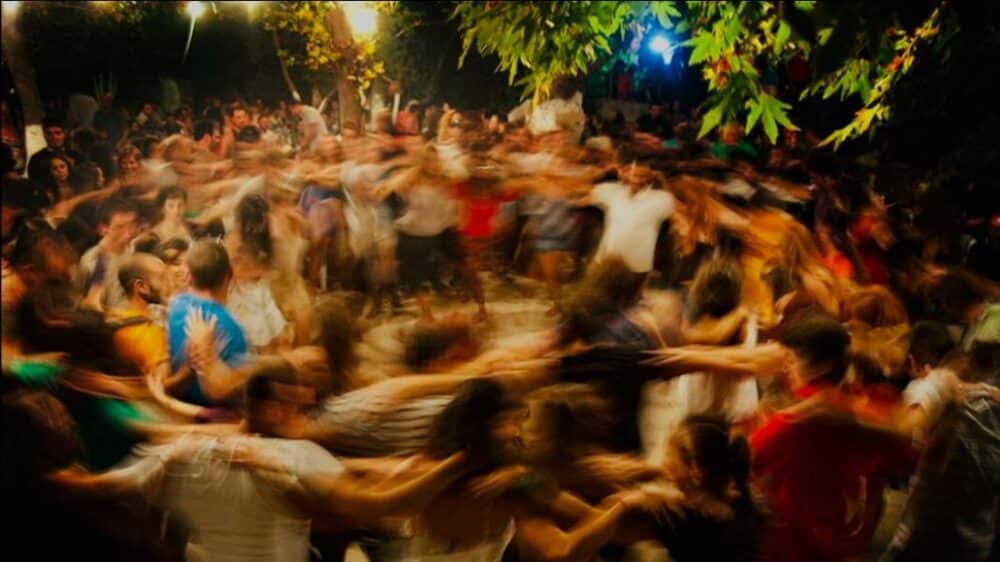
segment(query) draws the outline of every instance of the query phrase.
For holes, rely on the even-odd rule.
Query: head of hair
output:
[[[731,484],[740,492],[740,500],[750,501],[749,481],[750,475],[750,451],[749,444],[745,436],[731,434],[729,426],[721,417],[705,415],[690,415],[683,420],[674,434],[673,439],[682,457],[682,461],[691,466],[696,466],[703,475],[703,487],[718,497],[725,498]]]
[[[970,277],[960,272],[948,272],[930,284],[926,292],[926,299],[931,312],[944,316],[950,320],[960,321],[969,309],[984,300],[984,296],[979,288],[972,281]]]
[[[187,196],[186,191],[178,186],[168,186],[160,189],[157,195],[156,204],[158,209],[162,209],[167,200],[172,200],[179,199],[183,201],[187,201]]]
[[[138,214],[137,208],[133,202],[128,199],[121,197],[114,197],[107,200],[102,207],[99,220],[99,224],[108,225],[115,215],[132,214]]]
[[[188,250],[190,245],[187,240],[180,238],[172,238],[158,244],[152,253],[166,263],[174,262],[179,256]]]
[[[247,125],[249,126],[242,127],[236,134],[235,138],[237,142],[246,143],[255,143],[261,141],[261,132],[259,128],[253,125]]]
[[[119,163],[128,158],[134,158],[140,162],[143,158],[143,153],[139,148],[130,144],[119,148],[116,153],[116,159]]]
[[[910,340],[909,353],[920,365],[938,365],[942,360],[956,349],[956,343],[949,332],[945,324],[937,321],[923,321],[915,323],[910,332]]]
[[[234,101],[233,103],[230,103],[226,110],[227,114],[230,118],[234,116],[237,111],[241,110],[246,112],[248,111],[247,107],[242,104],[242,103],[238,101]]]
[[[504,391],[497,382],[484,379],[472,379],[463,383],[457,390],[454,397],[432,423],[426,448],[427,454],[433,458],[442,459],[458,452],[465,452],[471,460],[493,464],[491,457],[492,445],[492,428],[505,408]]]
[[[207,136],[211,137],[218,126],[216,121],[209,119],[202,119],[194,123],[193,138],[196,141],[200,141],[203,137]]]
[[[69,180],[74,191],[78,193],[94,190],[98,188],[98,182],[101,169],[97,163],[90,161],[84,161],[79,163],[72,169]]]
[[[472,346],[475,341],[470,323],[456,320],[419,321],[405,338],[403,362],[406,366],[417,371],[424,370],[435,361],[443,357],[456,346]]]
[[[601,331],[609,319],[632,306],[638,301],[642,294],[643,280],[640,276],[635,275],[621,259],[616,257],[609,257],[595,264],[580,283],[572,291],[564,304],[564,328],[568,338],[585,340]]]
[[[697,320],[707,316],[719,318],[727,314],[739,306],[742,287],[742,272],[737,262],[731,259],[715,258],[703,262],[696,271],[689,293],[689,317],[693,320]]]
[[[187,255],[187,262],[191,277],[191,282],[195,288],[205,290],[213,290],[221,288],[230,276],[231,272],[229,257],[223,245],[211,240],[200,240],[191,245]]]
[[[613,412],[608,401],[597,393],[593,385],[580,383],[563,383],[546,387],[529,395],[526,399],[537,406],[537,410],[553,439],[552,445],[557,453],[572,454],[573,449],[601,446],[609,442],[616,423]]]
[[[323,348],[326,354],[331,377],[329,388],[317,388],[320,395],[340,392],[345,388],[348,378],[358,363],[356,348],[358,336],[356,325],[356,316],[345,301],[336,297],[328,296],[317,302],[315,314],[318,324],[318,344]]]
[[[276,428],[269,426],[266,420],[262,419],[258,407],[263,402],[290,402],[287,396],[282,394],[279,389],[281,385],[300,387],[305,386],[297,380],[294,367],[286,361],[268,362],[269,363],[254,369],[243,389],[243,395],[246,408],[246,419],[249,431],[266,435],[273,435]]]
[[[908,319],[905,307],[902,302],[895,294],[885,287],[880,285],[870,285],[861,288],[848,295],[843,304],[842,318],[845,322],[854,321],[860,321],[873,328],[894,326],[907,323]]]
[[[3,396],[2,401],[2,427],[3,483],[5,497],[9,497],[7,493],[23,491],[8,487],[28,486],[53,473],[83,460],[84,447],[73,420],[62,403],[47,391],[22,389]]]
[[[155,248],[159,245],[160,241],[159,236],[152,232],[145,232],[134,239],[133,243],[134,251],[138,253],[151,254],[155,253]]]
[[[809,367],[830,366],[822,378],[827,379],[831,382],[838,383],[842,380],[846,369],[847,351],[850,344],[850,335],[837,319],[827,313],[815,308],[807,308],[794,314],[779,326],[777,337],[778,341],[795,352]]]
[[[125,258],[119,263],[118,274],[118,280],[126,295],[130,297],[134,294],[134,286],[137,281],[146,279],[148,274],[148,259],[152,257],[149,253],[138,252]]]
[[[63,121],[55,117],[46,117],[43,119],[42,128],[46,129],[54,127],[65,129],[65,125]]]
[[[267,201],[263,196],[256,194],[246,195],[238,204],[236,211],[236,218],[242,241],[242,250],[258,262],[265,263],[270,260],[272,252],[272,245],[268,217],[270,207]]]

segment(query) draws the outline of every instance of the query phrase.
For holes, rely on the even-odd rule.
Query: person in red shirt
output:
[[[733,347],[691,346],[660,350],[654,363],[675,372],[705,370],[721,375],[765,377],[779,375],[800,402],[767,418],[750,437],[753,471],[759,487],[769,500],[773,520],[763,539],[761,560],[768,562],[829,562],[851,560],[863,554],[876,527],[882,506],[882,494],[887,477],[905,474],[914,460],[906,437],[873,429],[877,420],[868,420],[865,426],[855,420],[855,414],[864,415],[864,397],[856,387],[851,393],[841,388],[848,363],[849,334],[836,318],[816,308],[804,308],[782,322],[775,339],[749,350]]]
[[[773,416],[750,436],[754,475],[770,501],[773,523],[764,537],[762,560],[778,562],[829,562],[851,560],[863,554],[875,530],[882,511],[884,489],[887,478],[906,474],[914,459],[908,441],[903,437],[863,426],[844,414],[850,411],[855,400],[840,389],[847,365],[848,334],[837,320],[825,314],[809,312],[791,322],[781,330],[778,339],[791,352],[787,366],[789,387],[803,403]]]

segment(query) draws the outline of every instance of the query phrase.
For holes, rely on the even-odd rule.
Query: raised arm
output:
[[[741,307],[734,310],[719,319],[705,319],[692,325],[685,324],[682,328],[682,334],[686,344],[717,345],[732,339],[747,318],[747,311]]]
[[[683,373],[701,371],[737,376],[762,377],[779,374],[784,370],[788,351],[778,343],[771,342],[751,348],[740,346],[689,346],[659,350],[654,353],[654,359],[649,363],[668,369],[670,373]]]

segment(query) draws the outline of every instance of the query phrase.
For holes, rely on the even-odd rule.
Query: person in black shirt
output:
[[[693,415],[684,419],[668,442],[665,468],[685,497],[683,509],[685,516],[672,525],[659,527],[658,537],[675,562],[693,562],[705,560],[732,562],[751,562],[757,559],[761,534],[767,521],[749,485],[750,451],[748,441],[744,436],[731,434],[729,426],[720,417]]]
[[[51,158],[55,155],[61,155],[69,159],[71,165],[83,160],[81,155],[68,147],[66,130],[62,122],[52,119],[46,119],[43,123],[43,131],[47,147],[32,155],[28,164],[28,178],[33,182],[45,182],[49,178]]]

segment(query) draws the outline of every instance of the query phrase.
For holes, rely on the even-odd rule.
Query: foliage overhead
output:
[[[614,55],[609,39],[630,33],[634,38],[629,47],[633,52],[641,47],[643,34],[658,27],[687,38],[683,44],[690,49],[689,64],[700,66],[708,91],[700,137],[728,122],[741,122],[750,133],[759,126],[773,143],[781,128],[797,130],[789,115],[791,99],[782,99],[776,88],[761,81],[763,73],[785,64],[794,55],[810,60],[811,80],[799,94],[800,99],[814,97],[826,99],[838,93],[842,99],[856,96],[861,105],[850,122],[828,136],[824,142],[839,146],[842,142],[871,132],[891,116],[893,87],[909,72],[918,56],[923,56],[928,46],[935,55],[944,51],[940,45],[958,30],[944,15],[948,9],[947,0],[931,7],[912,30],[906,30],[895,7],[869,3],[765,2],[562,1],[556,2],[459,2],[453,13],[463,33],[465,53],[474,47],[482,54],[495,54],[499,59],[499,69],[507,72],[511,82],[523,87],[523,96],[545,96],[559,77],[586,75],[594,65]]]
[[[298,49],[280,48],[278,54],[289,66],[302,66],[313,71],[324,71],[344,75],[361,90],[366,90],[372,82],[384,73],[384,63],[375,56],[376,41],[369,37],[356,37],[348,43],[335,36],[328,22],[332,11],[342,9],[334,2],[321,2],[299,1],[268,3],[262,15],[262,21],[265,29],[287,36],[291,36],[295,41],[283,44],[302,46]],[[391,3],[378,3],[389,8]]]

